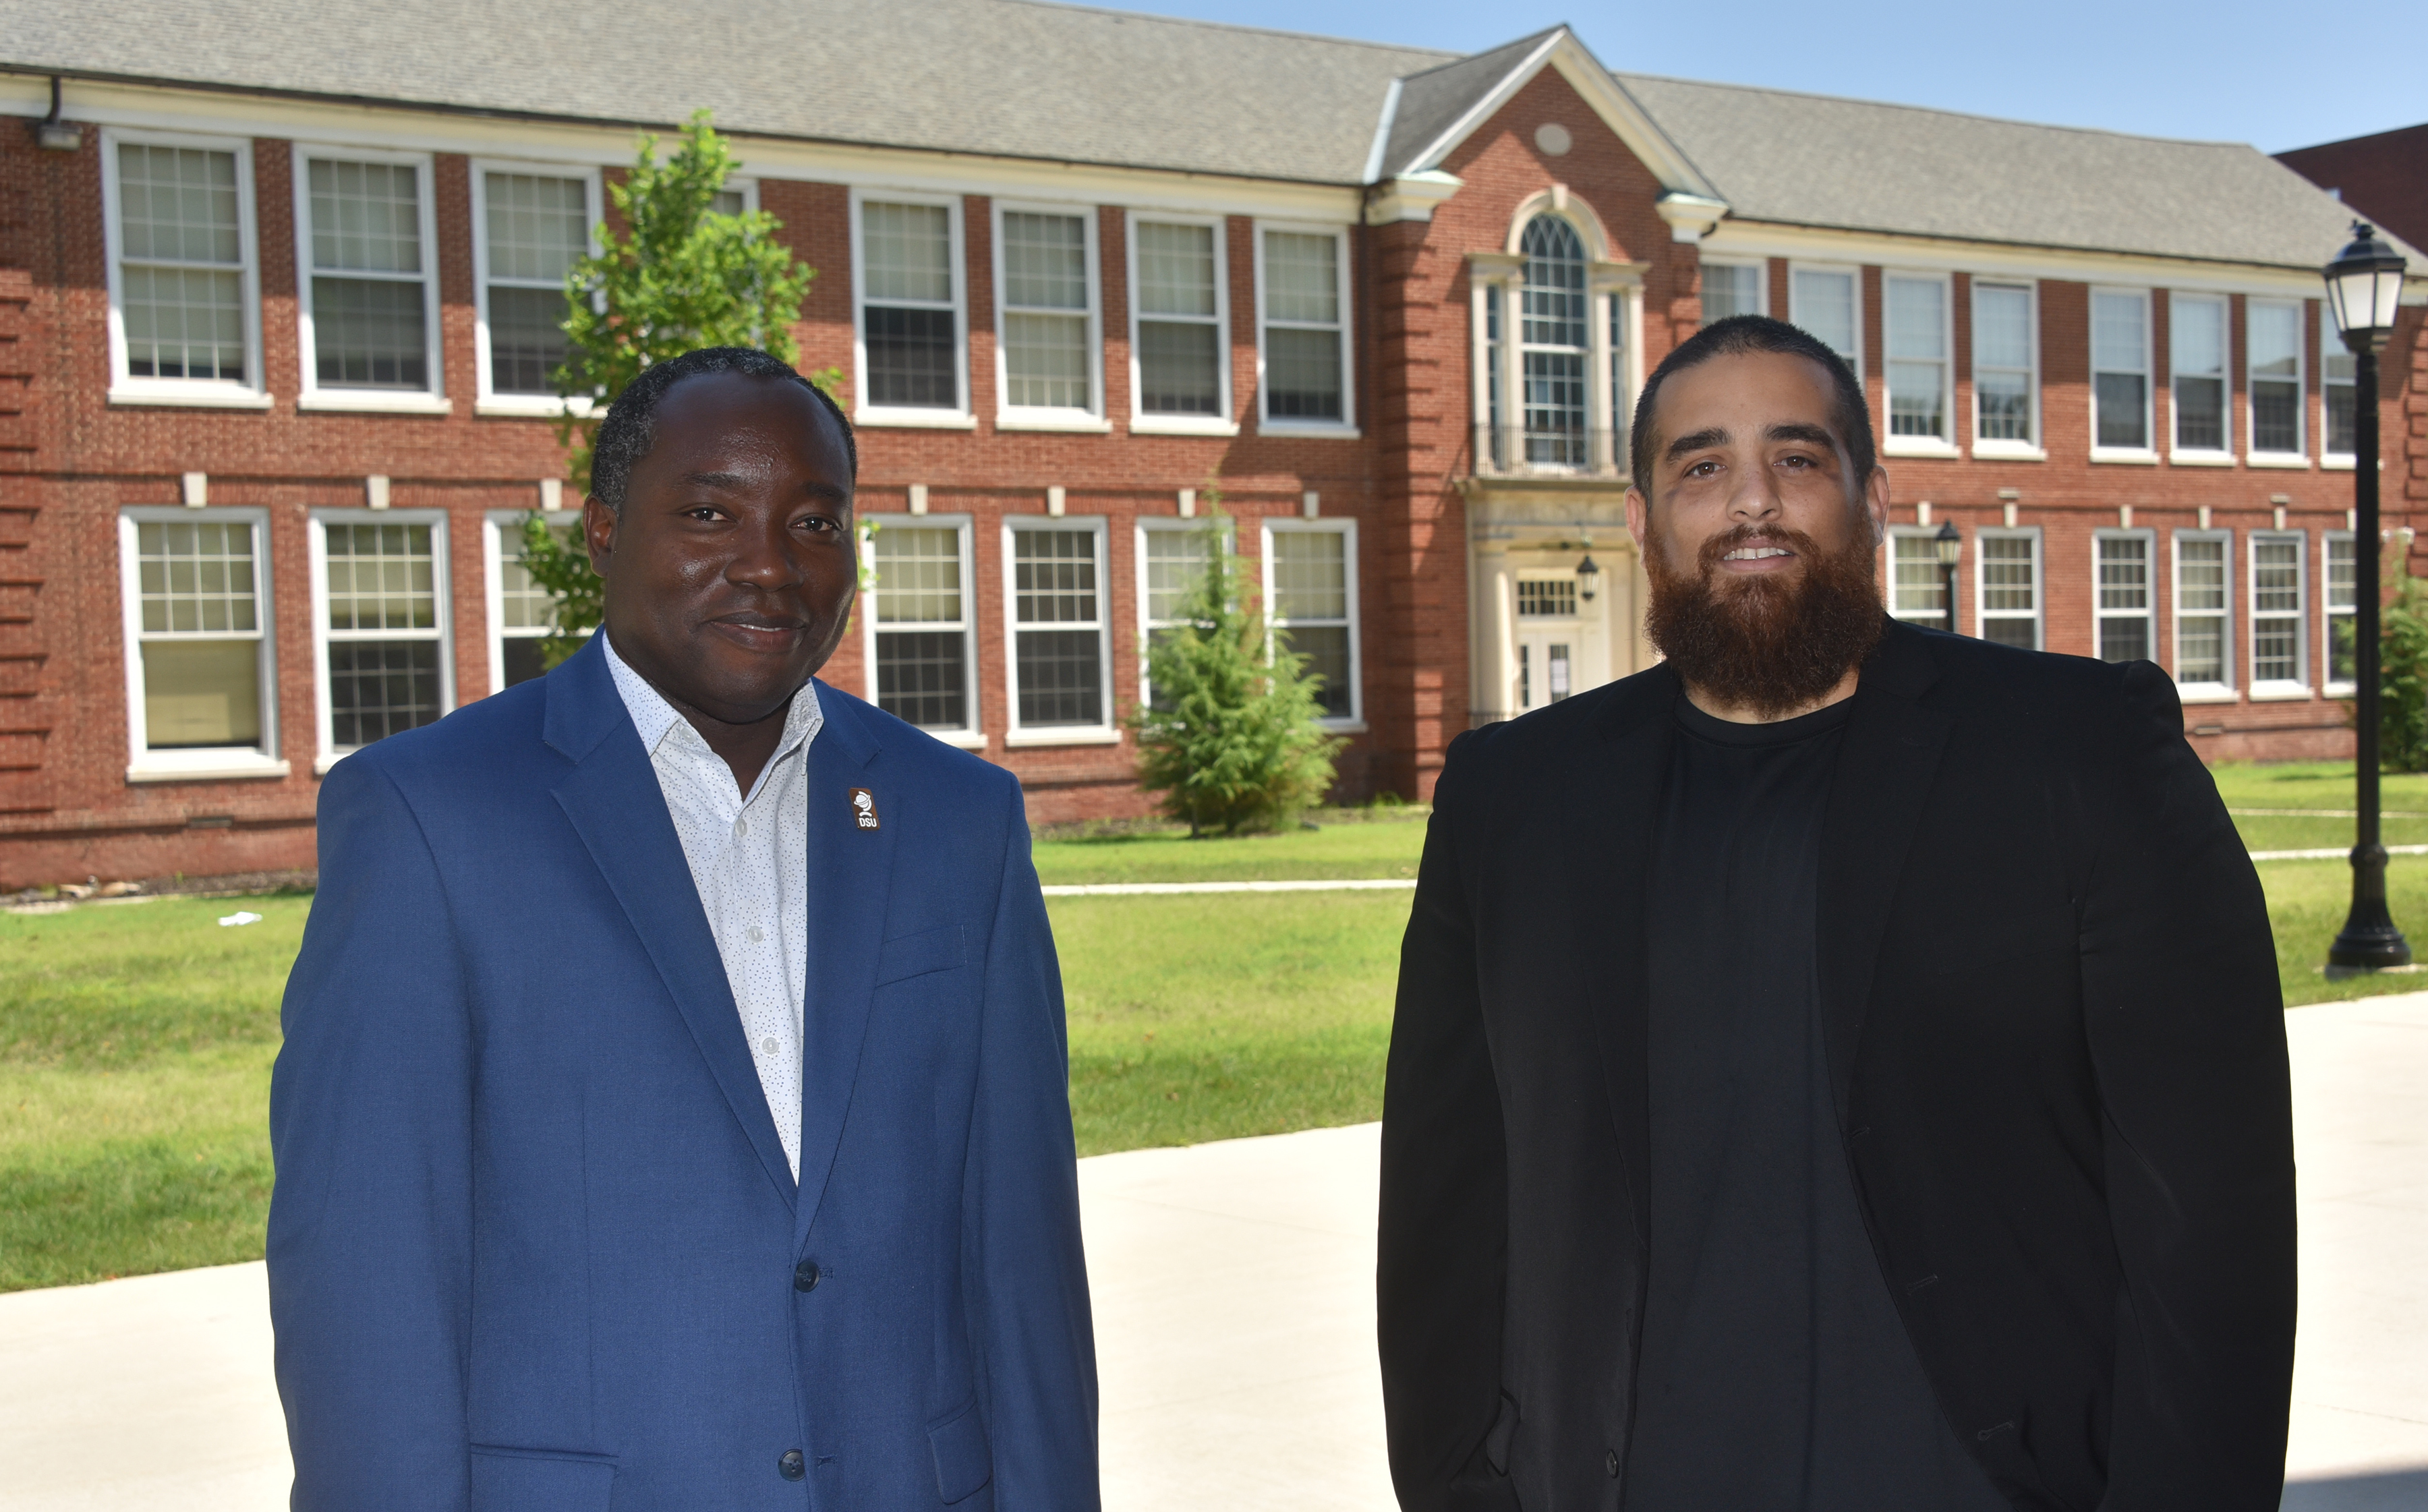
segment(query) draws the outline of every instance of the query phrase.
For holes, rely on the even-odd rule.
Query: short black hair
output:
[[[1848,452],[1853,469],[1850,486],[1859,491],[1878,465],[1877,439],[1862,384],[1840,354],[1799,327],[1764,315],[1738,315],[1711,323],[1671,351],[1645,383],[1634,411],[1631,442],[1631,463],[1634,485],[1649,502],[1657,440],[1652,421],[1658,394],[1667,377],[1717,356],[1777,352],[1803,356],[1819,363],[1830,376],[1836,395],[1832,419]]]
[[[857,477],[857,450],[854,430],[834,398],[780,359],[757,349],[739,347],[698,348],[646,369],[614,401],[594,439],[590,492],[620,515],[634,468],[654,447],[653,415],[667,392],[687,377],[731,371],[750,378],[795,382],[814,394],[841,430],[854,483]]]

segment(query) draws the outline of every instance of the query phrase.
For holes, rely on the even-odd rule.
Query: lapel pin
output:
[[[876,809],[873,795],[869,789],[856,787],[849,790],[855,825],[861,830],[873,831],[879,829],[879,821]]]

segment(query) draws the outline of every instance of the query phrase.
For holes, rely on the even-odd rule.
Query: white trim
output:
[[[438,643],[439,701],[441,718],[457,707],[448,512],[442,509],[370,510],[367,508],[315,508],[308,516],[308,552],[317,745],[316,773],[320,775],[357,748],[335,746],[327,649],[334,641],[357,641],[434,639]],[[435,630],[431,632],[404,631],[333,634],[328,626],[328,582],[325,545],[326,527],[331,523],[431,526]]]
[[[268,409],[273,402],[267,389],[262,336],[256,208],[253,170],[253,143],[249,139],[107,129],[100,135],[109,370],[108,403],[118,404]],[[238,241],[238,287],[247,374],[242,382],[132,376],[124,320],[123,198],[118,148],[123,145],[156,146],[229,153],[234,158]],[[226,265],[183,265],[224,270]]]
[[[1975,457],[2039,461],[2047,458],[2042,440],[2042,329],[2038,281],[2034,279],[1977,278],[1969,279],[1969,328],[1971,339],[1966,367],[1973,401],[1967,425],[1967,444]],[[2028,433],[2025,439],[1987,438],[1981,436],[1979,309],[1984,287],[2022,292],[2025,300],[2027,353]]]
[[[2168,669],[2177,679],[2179,695],[2190,701],[2228,701],[2237,698],[2237,596],[2233,593],[2235,547],[2231,529],[2208,530],[2177,530],[2172,533],[2170,550],[2170,587],[2171,631]],[[2217,614],[2221,619],[2220,639],[2221,681],[2191,682],[2181,681],[2183,623],[2186,614],[2183,604],[2183,545],[2188,541],[2214,542],[2222,548],[2219,560],[2223,603]]]
[[[297,408],[446,414],[452,410],[446,394],[439,311],[439,286],[443,256],[435,227],[435,173],[433,155],[298,141],[291,148],[300,386]],[[417,280],[399,275],[342,270],[332,271],[330,276],[366,282],[418,282],[423,294],[426,386],[420,389],[323,386],[318,381],[313,285],[317,271],[313,259],[309,163],[314,159],[415,167],[419,243],[422,265]]]
[[[2254,295],[2244,301],[2243,374],[2245,382],[2245,459],[2252,467],[2308,468],[2309,407],[2307,347],[2305,306],[2303,301],[2267,298]],[[2262,379],[2256,370],[2255,344],[2251,337],[2254,312],[2261,308],[2289,309],[2293,317],[2294,407],[2295,445],[2289,451],[2259,451],[2256,406],[2256,386],[2261,381],[2283,383],[2283,378]]]
[[[1744,269],[1753,271],[1757,306],[1750,313],[1766,316],[1770,314],[1768,259],[1756,257],[1704,256],[1700,259],[1699,268],[1706,276],[1714,268]],[[1701,324],[1713,323],[1710,314],[1706,307]]]
[[[2336,327],[2332,309],[2325,300],[2318,301],[2321,355],[2318,385],[2320,465],[2322,470],[2349,470],[2356,465],[2354,452],[2330,450],[2333,432],[2328,388],[2332,387],[2354,389],[2356,379],[2332,379],[2332,358],[2338,354],[2350,356]],[[2306,421],[2309,397],[2305,393],[2305,417]]]
[[[1382,174],[1384,158],[1394,124],[1402,96],[1403,82],[1403,78],[1393,77],[1388,84],[1368,156],[1360,175],[1361,183],[1370,185],[1376,183]]]
[[[2333,674],[2334,619],[2350,616],[2357,627],[2358,569],[2356,546],[2354,564],[2355,598],[2352,609],[2337,609],[2333,603],[2331,570],[2333,542],[2356,543],[2356,533],[2350,530],[2325,530],[2321,533],[2319,566],[2320,670],[2322,688],[2327,697],[2349,697],[2357,685],[2352,681],[2336,679]]]
[[[2090,412],[2090,460],[2155,463],[2158,456],[2156,434],[2155,325],[2153,291],[2147,288],[2092,288],[2087,291],[2085,337],[2090,377],[2084,399]],[[2141,304],[2141,348],[2140,371],[2143,388],[2142,423],[2144,444],[2138,447],[2106,447],[2099,441],[2099,404],[2096,380],[2102,370],[2124,373],[2126,369],[2099,369],[2096,334],[2097,302],[2102,295],[2137,298]]]
[[[2180,465],[2232,465],[2235,452],[2234,402],[2235,351],[2232,337],[2232,301],[2224,295],[2168,290],[2170,320],[2169,460]],[[2220,365],[2214,377],[2220,386],[2221,445],[2214,447],[2186,447],[2181,444],[2182,408],[2177,397],[2177,386],[2185,376],[2176,364],[2183,327],[2179,319],[2185,308],[2213,308],[2217,313]]]
[[[287,776],[287,764],[280,759],[276,642],[269,509],[252,506],[196,510],[183,506],[133,506],[120,508],[117,530],[128,739],[127,781],[197,781],[214,778],[255,778]],[[260,742],[256,747],[186,748],[156,751],[149,749],[142,648],[147,635],[141,625],[139,524],[240,523],[253,526],[254,632],[197,634],[188,636],[163,632],[156,639],[255,640]]]
[[[1944,597],[1946,591],[1946,569],[1939,566],[1936,559],[1936,525],[1891,525],[1884,534],[1882,543],[1885,607],[1891,617],[1911,622],[1928,622],[1955,632],[1957,626],[1944,602],[1939,612],[1908,611],[1898,607],[1896,571],[1898,564],[1895,542],[1909,539],[1931,543],[1930,565],[1938,579],[1939,590]],[[1962,606],[1960,601],[1956,612],[1960,615]]]
[[[1330,533],[1342,535],[1347,640],[1348,644],[1350,709],[1348,715],[1319,719],[1321,726],[1337,731],[1352,732],[1365,729],[1357,524],[1354,518],[1332,517],[1313,518],[1271,517],[1262,520],[1261,601],[1269,627],[1277,631],[1289,629],[1291,620],[1274,613],[1273,539],[1276,534]],[[1310,627],[1329,627],[1334,620],[1309,620]]]
[[[961,633],[964,720],[960,727],[916,727],[935,738],[968,748],[981,748],[986,743],[980,698],[981,679],[978,662],[977,627],[979,619],[975,556],[975,517],[965,513],[920,514],[863,514],[859,523],[878,526],[875,538],[881,540],[886,529],[930,529],[955,532],[960,565],[961,611],[958,625],[943,621],[906,622],[895,629],[904,633],[948,632],[957,628]],[[870,704],[879,704],[878,640],[879,633],[877,597],[879,590],[873,574],[871,587],[862,599],[860,633],[864,672],[862,695]],[[873,541],[867,549],[872,575],[876,560]]]
[[[961,198],[954,195],[854,187],[849,194],[849,222],[852,307],[853,417],[854,424],[972,430],[976,423],[971,405],[969,293]],[[947,210],[948,256],[952,281],[951,310],[954,321],[957,402],[954,406],[872,405],[868,402],[868,365],[865,328],[865,238],[862,206],[866,202],[938,206]]]
[[[721,187],[720,192],[730,191],[738,193],[742,199],[744,215],[756,213],[761,209],[760,184],[757,178],[734,173],[729,174]]]
[[[1289,435],[1353,439],[1358,437],[1353,308],[1352,248],[1348,225],[1257,221],[1252,225],[1253,246],[1258,431],[1267,435]],[[1336,238],[1342,413],[1337,421],[1271,416],[1267,352],[1267,313],[1266,239],[1269,233],[1328,236]],[[1311,323],[1292,322],[1292,328],[1323,329]]]
[[[2309,592],[2310,564],[2307,531],[2295,528],[2284,530],[2253,530],[2244,532],[2245,593],[2250,609],[2244,616],[2251,680],[2248,692],[2253,700],[2308,698],[2311,693],[2311,596]],[[2257,550],[2261,544],[2289,542],[2295,544],[2296,604],[2290,615],[2274,611],[2264,616],[2272,620],[2289,618],[2296,629],[2293,660],[2298,675],[2294,680],[2272,679],[2264,682],[2259,679],[2256,642],[2261,618],[2256,587]]]
[[[514,555],[519,560],[522,522],[538,513],[552,530],[567,531],[579,541],[582,518],[579,510],[544,512],[533,509],[494,509],[485,512],[483,519],[485,623],[485,644],[491,696],[505,690],[504,642],[508,639],[544,639],[548,631],[521,631],[509,637],[503,624],[502,578],[510,540],[514,545]]]
[[[1005,738],[1006,746],[1116,743],[1120,737],[1111,649],[1112,604],[1108,518],[1102,516],[1005,516],[1001,525],[1002,613],[1004,617]],[[1098,639],[1101,720],[1097,725],[1052,725],[1026,728],[1020,723],[1019,646],[1022,623],[1018,618],[1015,534],[1022,530],[1056,532],[1076,531],[1093,534],[1095,540],[1095,616],[1092,622],[1047,622],[1031,627],[1044,632],[1093,630]]]
[[[1885,268],[1881,271],[1883,347],[1878,365],[1882,381],[1882,407],[1879,431],[1882,454],[1947,457],[1960,456],[1956,398],[1956,346],[1954,335],[1954,279],[1949,273]],[[1940,367],[1941,435],[1905,437],[1894,435],[1894,369],[1895,362],[1894,304],[1889,288],[1894,281],[1935,285],[1941,291]]]
[[[1235,406],[1230,318],[1227,219],[1221,217],[1156,214],[1126,210],[1124,227],[1129,356],[1130,430],[1136,433],[1232,436],[1239,434]],[[1212,416],[1149,414],[1142,409],[1142,375],[1139,333],[1141,319],[1139,271],[1139,228],[1141,222],[1206,227],[1211,231],[1215,300],[1214,325],[1219,400],[1219,412]],[[1202,318],[1158,317],[1155,319],[1188,323],[1204,323]],[[1399,81],[1393,80],[1392,96],[1396,100]]]
[[[995,200],[990,205],[994,348],[995,423],[998,428],[1072,430],[1107,433],[1102,320],[1103,299],[1098,239],[1098,212],[1094,206],[1075,204]],[[1004,224],[1007,214],[1017,213],[1077,220],[1081,223],[1085,298],[1085,311],[1075,312],[1066,308],[1025,307],[1018,313],[1042,313],[1067,319],[1078,314],[1082,319],[1091,402],[1085,406],[1014,405],[1009,398],[1008,346],[1005,331],[1010,309],[1007,296]]]
[[[1796,282],[1801,273],[1845,275],[1849,280],[1852,353],[1845,353],[1860,382],[1868,375],[1864,339],[1865,321],[1862,265],[1850,263],[1829,263],[1802,260],[1791,261],[1788,270],[1790,306],[1789,321],[1811,334],[1811,328],[1805,320],[1796,297]]]
[[[2158,592],[2159,575],[2158,550],[2155,529],[2109,527],[2093,530],[2090,550],[2092,630],[2092,656],[2106,660],[2101,643],[2104,625],[2110,620],[2139,619],[2143,623],[2145,654],[2138,660],[2159,661]],[[2141,612],[2109,610],[2103,603],[2101,543],[2111,540],[2138,540],[2143,548],[2142,557],[2144,605]]]
[[[493,173],[577,180],[584,186],[584,246],[592,256],[602,251],[595,233],[603,217],[604,193],[600,170],[573,164],[486,157],[474,159],[469,163],[471,238],[473,253],[476,415],[552,417],[563,414],[568,406],[559,395],[520,392],[501,394],[494,388],[488,297],[492,281],[487,229],[487,176]],[[513,287],[536,288],[535,280],[516,280]],[[587,403],[576,400],[577,413],[586,412]]]
[[[1981,543],[1993,539],[2027,539],[2031,545],[2030,558],[2033,581],[2033,608],[2029,616],[2034,627],[2034,649],[2046,650],[2047,582],[2044,556],[2044,542],[2042,528],[2037,526],[1977,527],[1973,538],[1974,579],[1971,609],[1977,638],[1988,639],[1985,627],[1989,619],[2019,620],[2027,616],[2005,610],[1993,615],[1987,610],[1985,576],[1988,557]]]

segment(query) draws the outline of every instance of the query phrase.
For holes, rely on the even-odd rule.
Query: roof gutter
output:
[[[1393,127],[1403,90],[1403,81],[1396,76],[1389,83],[1369,155],[1362,172],[1361,182],[1371,187],[1381,178],[1384,157]]]

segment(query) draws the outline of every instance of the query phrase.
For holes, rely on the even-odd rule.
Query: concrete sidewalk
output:
[[[1107,1512],[1386,1512],[1392,1505],[1382,1452],[1379,1388],[1371,1342],[1375,1127],[1364,1126],[1092,1158],[1080,1170],[1100,1346]],[[2302,1176],[2304,1307],[2286,1508],[2290,1512],[2418,1512],[2428,1500],[2428,994],[2298,1010],[2289,1014]],[[271,1383],[263,1273],[257,1263],[0,1297],[0,1505],[11,1512],[94,1512],[174,1507],[180,1512],[267,1512],[285,1504],[284,1432]]]

